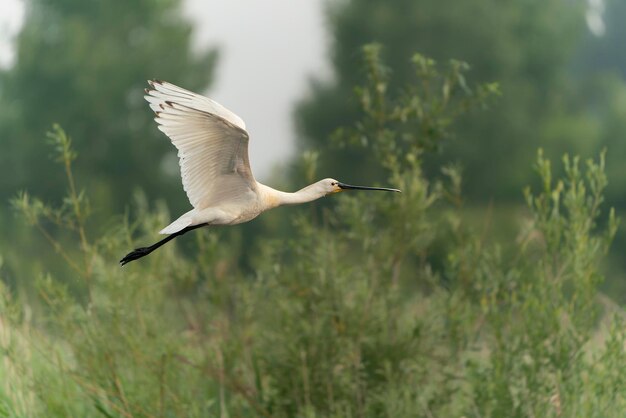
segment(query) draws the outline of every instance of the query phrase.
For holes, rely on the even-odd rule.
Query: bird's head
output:
[[[376,190],[380,191],[401,192],[400,190],[396,189],[365,186],[361,186],[349,185],[341,182],[337,180],[330,178],[320,180],[317,184],[324,195],[336,193],[348,190]]]

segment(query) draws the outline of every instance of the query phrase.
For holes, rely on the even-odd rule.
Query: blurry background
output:
[[[168,206],[173,217],[189,207],[181,187],[175,154],[167,139],[158,132],[142,96],[148,78],[161,78],[198,92],[204,92],[239,114],[246,122],[252,137],[250,155],[258,180],[295,189],[304,184],[298,156],[307,148],[320,151],[319,173],[357,183],[379,182],[385,179],[357,150],[333,150],[330,139],[333,130],[354,120],[356,109],[351,90],[363,77],[357,52],[363,43],[375,41],[384,45],[384,57],[394,72],[392,89],[402,85],[409,76],[408,58],[415,50],[442,61],[454,58],[470,62],[472,82],[498,81],[503,95],[490,110],[464,118],[456,127],[456,135],[428,158],[436,168],[443,161],[456,161],[463,167],[468,217],[482,218],[487,206],[493,207],[494,219],[504,219],[493,228],[495,234],[507,233],[523,203],[521,189],[534,178],[530,166],[538,146],[557,159],[564,152],[590,157],[607,146],[608,198],[622,213],[626,207],[626,177],[622,168],[626,147],[626,28],[626,2],[619,0],[476,0],[460,2],[449,0],[252,1],[152,0],[123,1],[85,0],[2,0],[0,14],[0,202],[0,252],[5,260],[3,277],[14,283],[39,271],[54,257],[39,238],[26,233],[6,202],[20,190],[27,190],[49,201],[58,201],[65,191],[63,174],[50,159],[44,133],[57,121],[68,131],[80,156],[76,166],[78,186],[90,190],[94,215],[91,230],[96,235],[120,221],[138,189],[144,191],[150,203],[161,198]],[[626,247],[623,233],[617,237],[613,267],[606,286],[613,293],[620,289],[625,265],[620,256]],[[243,228],[245,247],[251,248],[264,220]]]
[[[626,404],[625,234],[607,208],[614,205],[623,220],[626,209],[626,49],[626,0],[265,0],[0,0],[0,417],[209,417],[581,417],[623,417]],[[159,229],[190,207],[181,186],[175,149],[158,130],[143,96],[148,78],[160,78],[213,97],[246,120],[251,136],[250,160],[258,179],[290,191],[328,175],[353,184],[389,185],[403,189],[403,194],[346,193],[305,205],[277,208],[244,225],[193,232],[122,270],[116,262],[131,249],[157,241]],[[579,164],[563,158],[565,153],[582,156]]]

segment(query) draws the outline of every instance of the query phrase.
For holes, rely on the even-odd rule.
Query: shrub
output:
[[[338,131],[335,139],[342,145],[356,144],[372,150],[388,173],[390,182],[404,191],[400,195],[362,194],[339,196],[336,207],[313,218],[303,211],[293,215],[294,231],[290,237],[264,237],[250,261],[254,273],[243,273],[218,230],[195,233],[197,252],[184,257],[173,243],[121,270],[115,261],[133,244],[135,234],[145,241],[167,219],[163,208],[151,211],[141,196],[137,196],[137,223],[124,222],[94,241],[84,226],[89,208],[85,193],[77,191],[71,171],[71,140],[57,126],[51,135],[68,177],[69,195],[57,210],[23,193],[12,203],[43,235],[70,267],[65,278],[45,275],[37,280],[38,300],[24,300],[3,289],[0,341],[4,360],[1,370],[0,412],[7,417],[62,416],[148,417],[201,416],[332,417],[523,417],[530,416],[561,417],[620,416],[626,408],[626,391],[623,320],[596,291],[602,279],[599,265],[619,224],[611,210],[607,221],[600,222],[602,194],[607,182],[604,172],[604,154],[582,167],[578,158],[564,157],[565,178],[554,180],[550,164],[539,152],[536,167],[543,185],[538,192],[525,191],[529,219],[516,242],[493,246],[463,222],[460,170],[445,166],[439,179],[427,180],[421,169],[424,152],[449,135],[447,129],[458,114],[485,103],[498,90],[494,84],[469,87],[464,78],[468,65],[453,61],[442,71],[430,58],[414,56],[417,83],[394,95],[387,90],[389,73],[381,63],[377,46],[365,47],[368,83],[356,90],[364,115],[358,125]],[[48,228],[53,224],[77,234],[74,248],[57,240]],[[309,173],[314,173],[315,154],[308,154]],[[43,304],[30,317],[29,306]]]

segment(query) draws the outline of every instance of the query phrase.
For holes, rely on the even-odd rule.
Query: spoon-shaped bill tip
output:
[[[346,190],[368,190],[387,191],[401,193],[401,190],[397,189],[389,188],[378,187],[362,186],[350,185],[343,183],[339,182],[338,185],[341,189]]]

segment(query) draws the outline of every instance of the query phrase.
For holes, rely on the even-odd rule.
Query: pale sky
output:
[[[323,13],[323,0],[185,0],[185,13],[196,25],[195,37],[198,46],[217,45],[220,50],[215,84],[208,93],[211,97],[237,114],[244,120],[251,137],[249,153],[252,167],[258,180],[266,179],[275,163],[285,162],[294,150],[295,134],[292,125],[293,104],[306,93],[307,81],[311,76],[325,78],[329,73],[325,51],[326,43]]]
[[[194,42],[196,47],[217,46],[220,51],[215,82],[208,92],[202,92],[224,105],[243,119],[251,136],[249,153],[253,170],[258,180],[264,181],[277,164],[287,161],[294,151],[295,135],[292,124],[293,104],[306,93],[307,79],[313,76],[321,78],[329,74],[325,52],[326,45],[323,12],[323,0],[221,0],[184,0],[184,13],[195,25]],[[0,66],[6,67],[11,64],[14,55],[10,40],[19,30],[24,12],[24,0],[0,0]]]
[[[603,17],[605,11],[605,7],[604,0],[588,0],[588,7],[586,13],[586,21],[587,25],[592,33],[597,36],[603,36],[606,30]]]
[[[0,0],[0,67],[4,68],[11,64],[14,56],[14,51],[12,47],[12,39],[19,30],[24,16],[24,5],[22,0]]]
[[[218,46],[220,50],[220,58],[217,65],[216,81],[208,92],[203,92],[219,102],[241,117],[246,123],[251,138],[249,151],[252,167],[257,178],[261,181],[266,180],[274,166],[287,160],[294,150],[295,135],[292,123],[293,104],[305,95],[308,78],[329,78],[329,73],[326,52],[327,42],[323,10],[324,0],[184,0],[184,13],[195,25],[195,47]],[[24,0],[0,0],[0,66],[9,66],[14,56],[10,39],[18,32],[24,13]],[[604,0],[588,0],[587,24],[594,34],[601,36],[604,32]]]

